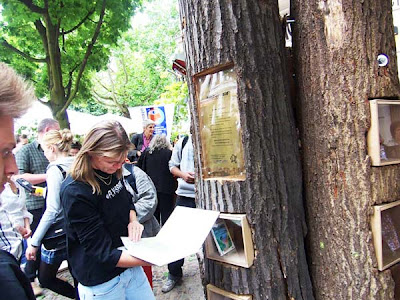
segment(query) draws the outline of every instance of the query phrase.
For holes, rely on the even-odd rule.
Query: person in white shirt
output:
[[[15,72],[12,68],[3,63],[0,63],[0,193],[4,190],[5,185],[11,176],[18,173],[18,169],[12,151],[15,146],[14,129],[14,118],[21,117],[31,105],[36,98],[33,89],[28,86]],[[1,247],[0,254],[0,286],[1,296],[5,299],[36,299],[34,295],[29,281],[21,270],[17,261],[13,255]],[[2,241],[6,241],[15,235],[12,225],[3,213],[0,217],[0,236]]]

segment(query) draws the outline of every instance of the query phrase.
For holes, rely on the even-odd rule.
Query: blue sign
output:
[[[164,106],[158,106],[156,107],[148,107],[146,108],[146,112],[147,118],[155,122],[155,129],[154,134],[162,134],[167,135],[167,131],[166,118]]]

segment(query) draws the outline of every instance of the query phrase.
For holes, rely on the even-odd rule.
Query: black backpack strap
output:
[[[185,136],[182,142],[181,153],[181,159],[182,157],[183,150],[188,140],[189,136]]]
[[[138,193],[136,185],[136,180],[134,172],[134,167],[136,167],[132,164],[125,164],[125,167],[131,174],[125,178],[128,183],[132,188],[136,194]]]
[[[64,180],[66,177],[66,172],[60,165],[56,165],[59,169],[62,174]]]
[[[60,165],[56,165],[60,171],[63,177],[63,180],[65,180],[66,176],[66,172]],[[44,206],[42,212],[43,214],[46,209],[47,205],[46,206],[47,200],[47,192],[44,198],[45,199]]]

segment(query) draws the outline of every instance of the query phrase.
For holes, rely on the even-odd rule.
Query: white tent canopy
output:
[[[103,115],[98,116],[94,116],[90,114],[71,110],[67,110],[71,130],[73,134],[82,135],[86,134],[95,124],[103,120],[115,120],[119,121],[124,128],[128,134],[142,130],[142,119],[135,122],[131,119],[116,115],[108,113]],[[53,118],[52,113],[50,109],[45,105],[38,101],[34,103],[34,104],[28,112],[20,118],[15,120],[15,130],[23,126],[30,127],[35,127],[42,119],[47,118]]]

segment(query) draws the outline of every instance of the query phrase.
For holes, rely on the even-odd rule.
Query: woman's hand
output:
[[[29,225],[29,227],[16,226],[18,227],[16,228],[22,236],[25,239],[29,238],[31,236],[32,232]]]
[[[38,248],[36,247],[32,247],[34,246],[29,245],[26,251],[25,255],[28,261],[29,260],[36,260],[36,256]]]
[[[134,242],[136,242],[140,240],[144,228],[145,227],[141,224],[136,220],[132,221],[128,224],[128,238]]]

